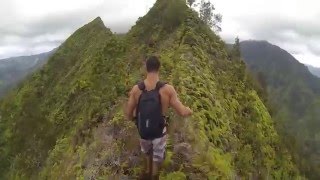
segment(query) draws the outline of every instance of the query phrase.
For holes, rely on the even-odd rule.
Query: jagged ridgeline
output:
[[[138,20],[136,25],[124,36],[118,36],[111,33],[98,18],[78,30],[62,44],[45,66],[24,82],[1,102],[0,167],[0,178],[13,179],[108,179],[123,177],[135,178],[141,170],[141,160],[136,129],[134,123],[125,121],[122,109],[127,92],[142,76],[142,60],[146,55],[157,54],[162,62],[161,74],[164,79],[175,86],[182,100],[193,109],[194,115],[187,119],[178,118],[171,112],[168,149],[161,178],[170,179],[232,179],[241,177],[263,179],[293,179],[299,176],[298,172],[285,148],[281,145],[270,115],[254,89],[249,79],[243,61],[229,61],[225,46],[220,38],[216,35],[198,18],[197,13],[187,7],[183,0],[158,0],[148,14]]]

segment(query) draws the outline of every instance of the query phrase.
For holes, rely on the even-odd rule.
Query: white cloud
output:
[[[52,0],[48,1],[42,0],[14,0],[15,5],[17,14],[21,17],[26,18],[37,18],[42,16],[46,16],[52,14],[52,15],[60,13],[79,11],[88,9],[92,9],[97,8],[101,5],[103,4],[103,0],[89,0],[91,1],[85,0]]]
[[[138,18],[146,13],[156,0],[45,0],[0,0],[0,58],[26,54],[38,53],[49,48],[53,48],[63,41],[73,32],[80,27],[96,17],[100,16],[108,27],[117,32],[124,32],[128,31]],[[255,39],[260,40],[266,40],[279,46],[285,49],[294,55],[299,61],[320,67],[320,24],[318,20],[320,13],[319,9],[320,3],[318,0],[280,0],[212,0],[217,10],[223,17],[221,37],[228,43],[233,42],[235,37],[239,36],[241,40]]]
[[[304,61],[299,61],[305,64],[314,66],[315,67],[320,67],[319,64],[320,58],[319,56],[315,56],[315,55],[309,52],[303,52],[305,53],[301,53],[293,54],[294,57],[299,60],[299,59]]]
[[[0,59],[13,56],[27,55],[49,50],[56,47],[77,29],[97,17],[100,16],[108,27],[117,32],[127,32],[139,17],[144,15],[149,9],[154,4],[155,0],[124,0],[120,1],[116,0],[49,0],[46,1],[42,0],[1,0],[0,5]]]
[[[221,13],[223,17],[221,37],[229,43],[232,43],[235,37],[239,36],[241,40],[255,39],[260,40],[266,40],[279,46],[295,56],[299,62],[311,64],[320,68],[320,23],[318,19],[320,15],[319,6],[320,8],[320,2],[316,0],[243,0],[239,1],[229,0],[211,0],[215,5],[217,11]]]
[[[8,54],[17,54],[21,55],[25,52],[25,48],[24,47],[14,46],[1,46],[0,49],[0,57],[2,56],[6,56]]]

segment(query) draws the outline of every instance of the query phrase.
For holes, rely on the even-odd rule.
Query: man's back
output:
[[[164,116],[168,110],[168,109],[170,106],[174,108],[178,113],[180,115],[184,116],[189,115],[189,112],[186,112],[190,110],[191,109],[184,107],[180,101],[177,96],[177,94],[173,86],[168,84],[165,84],[159,91],[161,99],[162,112]],[[137,104],[142,93],[143,92],[139,89],[138,85],[135,85],[131,91],[129,95],[134,97],[134,100],[136,104]],[[144,80],[145,88],[145,90],[149,91],[155,89],[156,85],[158,81],[156,80],[146,80],[148,79]]]

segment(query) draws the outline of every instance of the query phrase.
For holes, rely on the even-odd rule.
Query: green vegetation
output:
[[[9,179],[108,179],[123,177],[135,178],[141,170],[141,161],[137,133],[134,123],[125,121],[122,109],[128,90],[142,77],[142,60],[148,55],[155,54],[160,57],[163,67],[161,73],[164,80],[175,86],[180,95],[182,101],[192,108],[195,113],[192,118],[185,119],[177,118],[172,111],[169,132],[168,150],[163,171],[161,175],[161,179],[233,179],[238,178],[251,179],[299,179],[299,173],[286,149],[282,146],[278,135],[274,128],[273,122],[266,108],[260,99],[242,61],[230,61],[224,43],[182,0],[158,0],[147,15],[139,19],[135,26],[124,36],[118,36],[111,33],[98,18],[76,31],[57,51],[50,59],[43,69],[33,75],[1,101],[0,120],[0,178]]]
[[[235,43],[233,45],[231,50],[230,51],[230,55],[231,57],[229,58],[236,60],[240,60],[241,56],[240,43],[240,41],[238,37],[235,38]]]
[[[213,28],[217,31],[221,31],[221,27],[220,24],[222,20],[222,15],[220,14],[216,14],[214,13],[215,9],[214,5],[209,1],[207,0],[201,0],[200,7],[200,19],[211,28]]]
[[[303,174],[310,179],[320,179],[320,103],[320,79],[312,75],[304,65],[299,63],[295,58],[285,51],[276,46],[270,44],[266,42],[252,41],[241,42],[241,47],[242,55],[249,67],[256,75],[258,81],[266,92],[270,106],[270,110],[273,114],[273,118],[275,121],[279,132],[282,137],[283,141],[291,152],[294,160]]]

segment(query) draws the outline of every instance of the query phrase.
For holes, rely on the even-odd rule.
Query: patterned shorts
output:
[[[162,136],[164,137],[157,138],[153,140],[148,140],[140,139],[140,143],[141,149],[142,152],[149,155],[152,153],[153,155],[153,161],[156,162],[162,162],[164,159],[166,144],[167,135]]]

